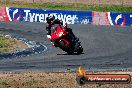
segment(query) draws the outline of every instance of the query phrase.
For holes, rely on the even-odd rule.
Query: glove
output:
[[[47,38],[50,39],[51,39],[51,35],[47,35]]]

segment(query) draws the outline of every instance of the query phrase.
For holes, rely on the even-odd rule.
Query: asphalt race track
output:
[[[11,58],[7,58],[1,59],[0,57],[0,71],[50,71],[54,72],[61,71],[75,71],[79,65],[83,65],[86,70],[96,71],[117,70],[131,70],[132,66],[132,27],[124,27],[106,26],[102,26],[82,25],[69,25],[73,30],[74,33],[79,37],[83,47],[84,47],[84,54],[78,55],[68,55],[60,49],[52,47],[52,46],[46,36],[45,25],[46,24],[40,23],[31,23],[25,22],[19,23],[9,22],[11,23],[1,22],[0,25],[0,34],[6,34],[8,35],[22,37],[32,41],[38,42],[43,44],[47,47],[47,51],[39,54],[36,54],[28,56]]]

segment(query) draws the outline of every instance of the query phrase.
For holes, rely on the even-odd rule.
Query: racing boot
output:
[[[77,37],[74,38],[76,43],[77,42],[79,41],[79,38]]]

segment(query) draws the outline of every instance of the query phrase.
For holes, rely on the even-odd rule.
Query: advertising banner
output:
[[[7,21],[8,23],[9,20],[6,9],[6,7],[0,7],[0,21]]]
[[[123,13],[117,12],[97,12],[93,11],[92,14],[92,24],[97,25],[108,25],[123,26],[132,26],[132,13],[127,13],[123,12],[125,13],[121,12]]]
[[[109,12],[108,14],[108,18],[111,25],[124,26],[132,26],[132,13],[124,13],[126,12],[122,13],[114,12]]]
[[[36,22],[42,22],[46,23],[46,19],[48,16],[48,14],[54,14],[55,17],[62,20],[64,23],[67,22],[67,24],[86,24],[103,25],[107,25],[124,26],[132,26],[132,13],[122,12],[104,12],[88,11],[77,11],[61,10],[48,10],[36,9],[24,8],[8,7],[10,8],[6,7],[1,7],[0,10],[0,21],[19,21]]]
[[[110,23],[108,19],[108,12],[99,12],[93,11],[92,14],[92,24],[95,25],[110,25]]]
[[[92,20],[92,12],[90,11],[75,11],[59,10],[47,10],[37,9],[23,8],[19,8],[12,7],[8,8],[8,10],[10,21],[21,21],[36,22],[46,22],[46,17],[47,19],[48,14],[54,14],[55,17],[60,19],[64,22],[67,22],[67,24],[91,24]]]

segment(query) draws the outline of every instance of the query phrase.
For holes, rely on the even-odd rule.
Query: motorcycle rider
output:
[[[56,24],[60,24],[63,28],[64,26],[64,29],[70,33],[74,38],[75,41],[78,41],[79,40],[73,33],[71,28],[67,28],[67,24],[63,25],[63,21],[58,19],[59,18],[55,19],[55,16],[51,14],[48,14],[48,17],[46,19],[47,23],[46,27],[47,33],[47,37],[50,38],[51,38],[50,34],[51,36],[51,31],[52,31],[51,27]]]
[[[51,28],[52,26],[56,24],[60,24],[63,25],[62,21],[58,19],[55,19],[55,16],[51,14],[48,14],[48,17],[46,19],[47,23],[46,27],[47,33],[47,37],[50,37],[52,29],[51,31]]]

